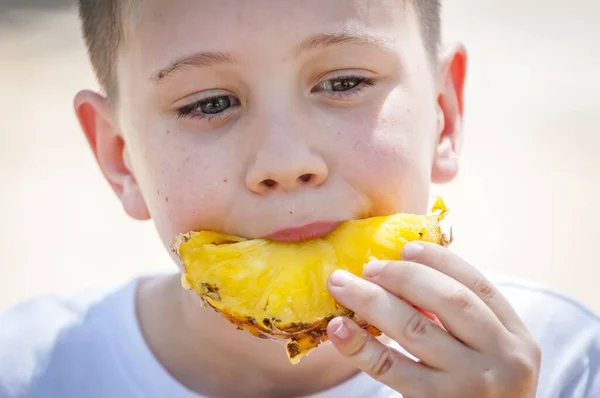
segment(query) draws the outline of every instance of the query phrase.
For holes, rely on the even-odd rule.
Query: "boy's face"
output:
[[[441,55],[438,66],[431,62],[422,38],[419,18],[410,4],[397,0],[309,0],[297,1],[263,0],[245,1],[145,0],[127,20],[127,37],[120,49],[118,66],[119,104],[113,111],[102,98],[86,91],[77,96],[78,115],[105,174],[131,216],[142,219],[152,216],[166,246],[174,235],[190,230],[208,229],[251,238],[267,236],[279,230],[311,224],[394,213],[426,211],[430,182],[446,182],[456,175],[458,145],[461,121],[465,55],[459,46]]]

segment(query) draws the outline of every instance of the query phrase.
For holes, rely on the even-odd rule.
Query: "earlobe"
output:
[[[75,112],[88,143],[105,178],[111,186],[121,201],[127,213],[132,217],[139,220],[146,220],[150,218],[148,210],[136,180],[125,159],[126,155],[125,143],[121,135],[111,106],[105,98],[94,92],[85,90],[78,93],[74,100]]]
[[[129,216],[137,220],[150,220],[150,215],[139,186],[136,181],[132,179],[128,179],[124,185],[122,193],[120,197],[125,211],[126,211]]]
[[[432,182],[439,184],[448,183],[457,176],[459,168],[459,153],[461,148],[464,108],[464,87],[466,75],[467,56],[465,48],[460,44],[456,44],[445,51],[440,57],[438,79],[438,133],[432,171]]]

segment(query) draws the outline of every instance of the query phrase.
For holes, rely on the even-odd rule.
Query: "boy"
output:
[[[82,90],[75,99],[76,114],[102,171],[131,217],[142,220],[153,219],[166,248],[177,233],[208,229],[250,238],[270,236],[296,240],[329,232],[309,225],[324,221],[331,231],[340,220],[402,212],[425,213],[431,183],[449,183],[457,174],[462,125],[466,55],[460,44],[440,49],[439,4],[433,0],[260,0],[246,1],[162,0],[80,0],[80,10],[91,59],[106,96]],[[327,289],[341,303],[383,330],[393,341],[389,347],[363,333],[348,319],[332,319],[327,330],[331,340],[295,366],[290,366],[280,346],[237,331],[213,312],[200,307],[198,296],[181,288],[178,274],[141,278],[113,291],[84,297],[39,299],[17,306],[0,317],[0,397],[394,397],[529,397],[600,397],[600,320],[578,304],[544,289],[507,280],[489,279],[445,248],[416,242],[404,248],[401,262],[369,263],[362,279],[338,272],[330,276]],[[402,301],[400,297],[439,316],[445,331]]]

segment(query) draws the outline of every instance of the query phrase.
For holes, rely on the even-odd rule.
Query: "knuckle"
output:
[[[466,310],[472,306],[472,298],[469,294],[465,289],[458,289],[450,296],[449,300],[450,304],[460,310]]]
[[[449,251],[445,250],[440,253],[439,254],[439,258],[437,262],[439,264],[440,270],[448,270],[453,262],[453,256]]]
[[[349,345],[347,349],[347,354],[349,357],[353,357],[357,356],[362,353],[368,343],[369,339],[363,332],[359,332]]]
[[[496,295],[496,290],[490,281],[486,279],[482,274],[477,279],[474,285],[474,292],[485,301],[487,302],[493,299]]]
[[[522,340],[518,343],[512,345],[512,349],[506,354],[503,361],[504,365],[499,369],[499,373],[505,385],[509,385],[521,391],[528,391],[534,388],[540,364],[541,356],[540,350],[538,346],[535,342],[531,343],[530,341],[524,342]]]
[[[404,329],[404,336],[409,340],[415,340],[422,339],[429,331],[431,324],[429,320],[419,313],[415,312],[411,317],[407,323]]]
[[[533,362],[537,370],[541,366],[542,358],[543,355],[541,347],[536,341],[534,341],[531,349],[532,349]]]
[[[410,285],[413,281],[418,268],[418,265],[414,263],[405,263],[401,266],[397,267],[397,281],[395,282],[405,285]]]
[[[497,378],[494,372],[490,370],[485,370],[477,374],[471,374],[462,378],[463,382],[460,386],[457,385],[458,390],[462,391],[469,390],[473,396],[484,398],[493,396],[493,392],[497,392]]]
[[[542,351],[541,347],[532,335],[526,335],[524,343],[525,347],[524,352],[529,353],[529,357],[531,362],[535,367],[536,369],[539,368],[542,360]]]
[[[359,290],[358,288],[359,292],[356,297],[360,297],[361,306],[363,306],[369,311],[375,311],[379,303],[380,299],[380,293],[377,289],[371,288],[363,288]]]
[[[385,349],[381,349],[375,350],[368,360],[367,371],[373,378],[379,381],[385,378],[394,364],[394,355],[389,348]]]
[[[518,385],[530,381],[536,373],[537,366],[535,357],[526,352],[520,350],[520,352],[513,351],[509,358],[506,375],[509,380]]]

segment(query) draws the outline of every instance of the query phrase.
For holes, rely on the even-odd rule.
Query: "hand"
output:
[[[420,361],[414,360],[383,344],[364,331],[354,322],[346,318],[335,318],[328,324],[328,335],[335,347],[356,366],[377,380],[402,393],[406,397],[508,397],[512,398],[535,397],[541,358],[540,349],[507,299],[477,270],[443,247],[423,242],[413,242],[405,245],[401,261],[377,262],[368,264],[364,272],[364,280],[344,271],[337,271],[329,278],[329,290],[338,302],[397,342]],[[437,315],[444,329],[437,325],[412,305]]]

